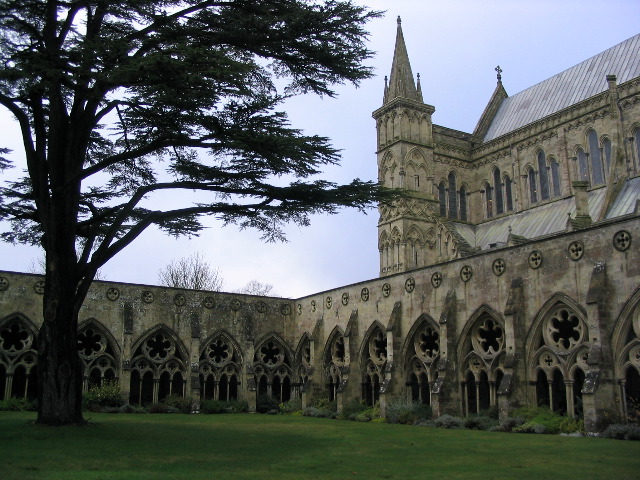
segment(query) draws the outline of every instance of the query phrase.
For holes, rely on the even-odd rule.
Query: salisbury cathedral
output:
[[[398,396],[431,405],[435,416],[445,413],[470,415],[495,407],[503,418],[522,405],[538,405],[584,419],[587,430],[596,431],[608,422],[625,419],[630,402],[640,402],[640,34],[515,95],[508,95],[497,67],[497,86],[473,132],[464,132],[431,123],[435,107],[425,102],[419,78],[414,76],[399,22],[390,75],[385,79],[383,104],[373,112],[377,131],[378,179],[386,186],[402,189],[403,195],[394,204],[380,205],[378,229],[380,276],[299,299],[287,299],[96,281],[80,313],[78,351],[85,367],[85,388],[110,380],[117,381],[133,405],[154,403],[170,394],[202,399],[244,399],[254,408],[258,395],[268,394],[282,402],[299,396],[306,405],[319,396],[338,403],[338,408],[355,398],[384,406]],[[36,275],[2,271],[0,275],[0,398],[35,396],[38,328],[42,320],[43,279]]]

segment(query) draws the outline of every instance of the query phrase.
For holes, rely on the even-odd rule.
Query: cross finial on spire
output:
[[[502,70],[499,65],[495,68],[495,70],[497,73],[497,78],[498,82],[501,82],[501,76]]]
[[[401,19],[400,15],[398,15],[397,20],[397,24],[400,26],[402,22]]]

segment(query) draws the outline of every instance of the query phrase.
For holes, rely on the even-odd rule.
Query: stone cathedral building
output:
[[[300,396],[304,404],[322,396],[341,405],[354,398],[382,405],[399,396],[430,404],[435,414],[471,415],[495,406],[504,417],[521,405],[547,405],[551,410],[584,417],[587,428],[594,431],[610,420],[624,420],[631,403],[640,399],[640,34],[515,95],[508,95],[498,67],[497,86],[473,132],[464,132],[431,123],[435,109],[413,74],[399,22],[395,50],[382,105],[373,112],[377,131],[377,162],[380,181],[405,193],[394,205],[381,205],[378,232],[381,276],[295,300],[96,281],[81,312],[78,350],[85,367],[86,387],[116,379],[134,404],[147,404],[175,393],[199,399],[245,399],[254,407],[258,396],[265,393],[283,401]],[[42,277],[0,271],[0,397],[33,397],[36,383],[37,330],[41,320]]]

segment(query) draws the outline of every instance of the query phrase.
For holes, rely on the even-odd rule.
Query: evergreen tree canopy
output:
[[[278,107],[288,97],[306,93],[333,96],[335,84],[359,82],[372,74],[363,63],[372,53],[365,47],[367,21],[380,14],[346,1],[268,0],[3,0],[0,4],[0,104],[17,119],[22,133],[28,175],[21,181],[0,184],[0,217],[12,226],[1,235],[5,241],[40,243],[46,252],[43,341],[39,362],[40,401],[39,421],[50,424],[81,420],[77,405],[65,419],[60,408],[47,411],[47,404],[63,402],[61,395],[78,400],[80,394],[66,384],[76,382],[74,357],[65,358],[63,351],[74,348],[77,314],[97,269],[153,224],[172,235],[198,234],[202,215],[212,215],[227,223],[259,229],[267,240],[282,239],[282,222],[307,224],[310,213],[335,211],[342,206],[366,207],[383,195],[375,184],[356,180],[344,186],[317,179],[324,165],[338,163],[339,154],[324,137],[309,136],[291,126]],[[168,192],[175,192],[169,208],[162,208]],[[0,168],[7,168],[7,158],[0,158]]]

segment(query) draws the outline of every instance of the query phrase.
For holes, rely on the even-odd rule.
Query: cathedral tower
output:
[[[385,276],[421,267],[433,263],[438,255],[436,251],[438,228],[436,215],[438,203],[433,194],[433,148],[432,115],[436,108],[423,102],[419,74],[415,82],[403,36],[400,17],[398,17],[397,37],[390,76],[385,78],[383,105],[373,113],[377,130],[377,156],[379,181],[386,187],[402,189],[402,196],[391,205],[381,205],[378,229],[380,258],[380,275]]]

